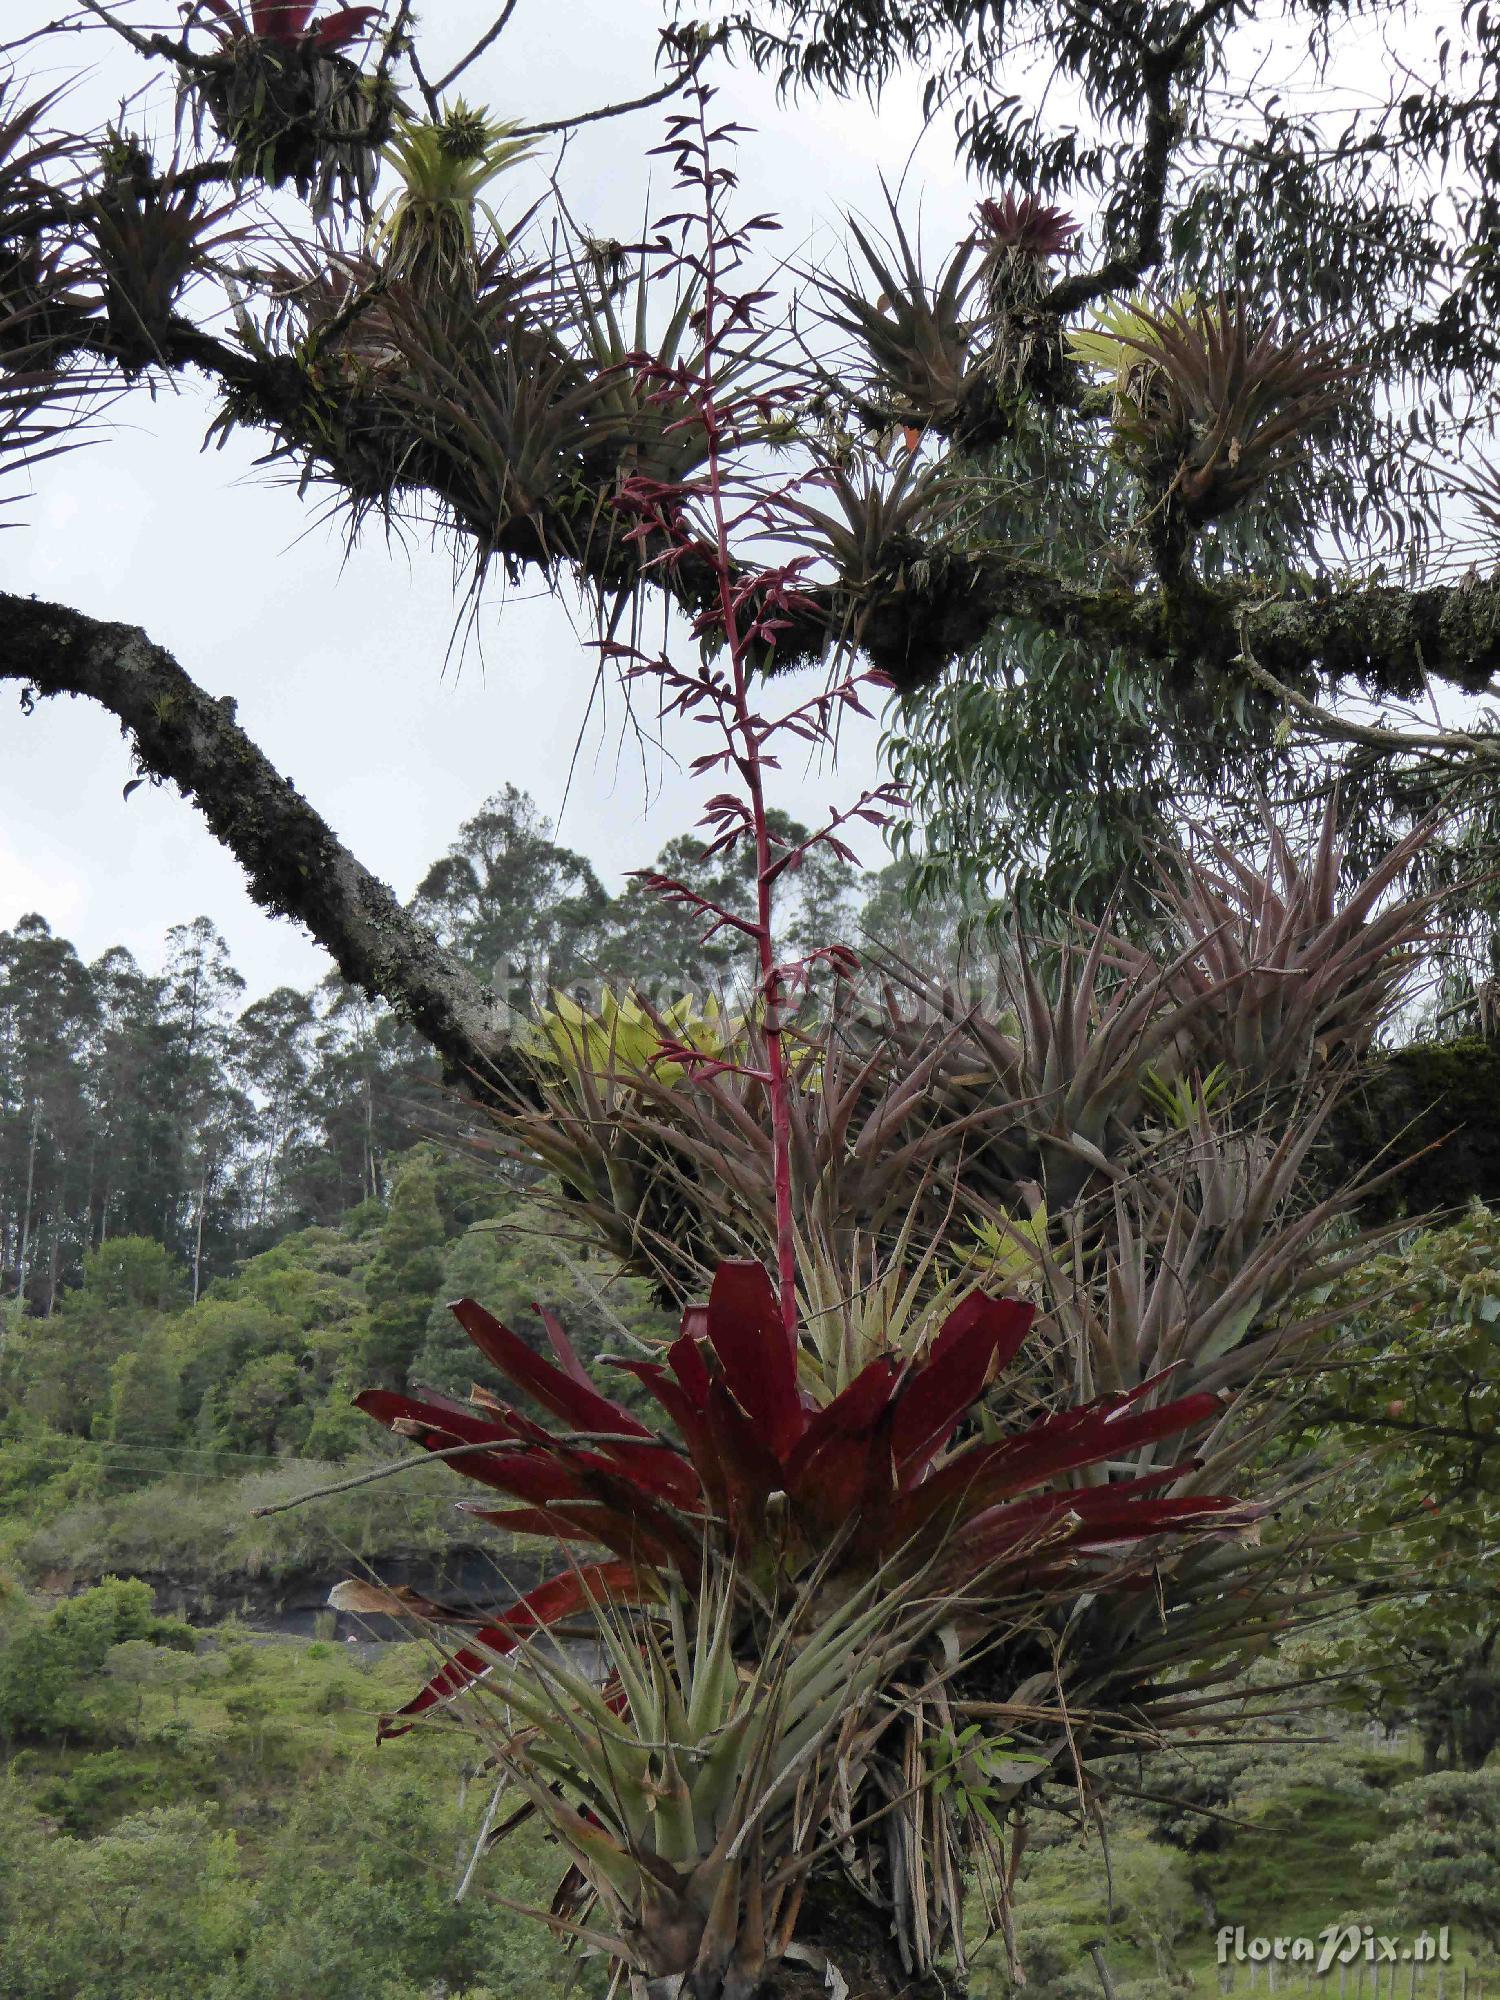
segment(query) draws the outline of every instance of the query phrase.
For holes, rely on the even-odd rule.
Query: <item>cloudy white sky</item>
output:
[[[589,732],[569,797],[563,793],[594,667],[564,607],[534,592],[491,593],[463,662],[447,658],[458,602],[446,553],[370,542],[346,560],[339,531],[319,523],[317,506],[257,471],[248,438],[219,453],[200,449],[211,403],[190,383],[127,403],[117,436],[44,469],[17,525],[0,534],[0,584],[144,627],[209,691],[236,697],[241,722],[362,859],[404,895],[484,797],[510,781],[528,790],[612,885],[695,817],[698,790],[657,759],[644,773],[637,751],[619,752],[618,706]],[[11,692],[0,698],[0,928],[37,909],[89,957],[117,942],[154,967],[166,927],[206,911],[224,932],[254,994],[282,981],[308,985],[328,969],[323,952],[289,923],[264,917],[249,900],[237,867],[173,790],[140,787],[123,800],[131,765],[116,723],[82,702],[47,703],[23,718]],[[756,77],[733,71],[722,78],[724,108],[754,127],[738,160],[747,202],[782,216],[786,250],[815,259],[836,241],[841,209],[881,213],[880,175],[907,177],[934,246],[960,235],[972,199],[955,168],[946,120],[924,136],[914,90],[895,94],[881,107],[803,104],[787,111]],[[501,44],[467,82],[496,114],[537,122],[649,89],[658,0],[521,0]],[[629,237],[640,224],[660,112],[584,129],[568,146],[560,177],[573,212],[595,232]],[[81,36],[49,57],[46,80],[84,68],[83,100],[102,113],[141,84],[144,66],[103,32]],[[839,774],[789,767],[781,801],[807,818],[860,785],[874,766],[874,730],[847,737]],[[449,0],[428,9],[433,71],[469,45],[491,17],[490,0]],[[55,0],[3,0],[7,35],[56,17]],[[656,161],[656,199],[667,191]]]

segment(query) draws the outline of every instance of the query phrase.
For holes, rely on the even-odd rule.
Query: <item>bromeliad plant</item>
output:
[[[103,291],[110,335],[119,364],[127,376],[159,358],[182,294],[195,273],[212,266],[216,256],[244,236],[239,228],[214,229],[234,211],[232,202],[210,210],[196,187],[178,185],[173,174],[160,175],[145,148],[131,135],[112,131],[101,159],[101,169],[92,204],[93,255]]]
[[[318,214],[368,203],[395,108],[395,94],[383,69],[367,77],[348,52],[368,36],[383,10],[380,6],[340,6],[316,19],[316,0],[250,0],[248,15],[226,0],[183,0],[184,29],[201,28],[213,43],[213,54],[183,71],[183,89],[232,149],[237,173],[277,187],[290,181]]]
[[[1232,511],[1276,473],[1285,471],[1306,448],[1310,435],[1336,415],[1350,383],[1349,363],[1327,340],[1309,332],[1285,336],[1256,326],[1249,301],[1222,294],[1211,304],[1133,310],[1133,324],[1113,336],[1130,361],[1116,406],[1115,425],[1119,451],[1159,503],[1170,507],[1194,528]]]
[[[829,1593],[922,1568],[936,1589],[998,1602],[1125,1543],[1168,1530],[1243,1527],[1254,1514],[1219,1497],[1164,1492],[1195,1468],[1191,1460],[1158,1461],[1155,1446],[1212,1425],[1221,1409],[1215,1394],[1169,1397],[1170,1371],[1149,1376],[1133,1389],[1066,1409],[999,1436],[973,1423],[989,1387],[1019,1352],[1034,1310],[972,1289],[939,1317],[893,1337],[882,1313],[864,1331],[868,1355],[842,1387],[851,1360],[788,1327],[765,1267],[751,1262],[721,1264],[705,1306],[691,1308],[663,1361],[621,1360],[667,1414],[672,1429],[656,1433],[588,1379],[554,1316],[543,1313],[555,1361],[544,1360],[472,1299],[451,1308],[479,1350],[517,1394],[577,1430],[553,1432],[483,1387],[468,1406],[430,1393],[365,1390],[358,1407],[432,1453],[460,1452],[453,1469],[515,1504],[467,1509],[510,1531],[602,1546],[653,1589],[674,1573],[690,1588],[703,1547],[713,1567],[734,1561],[761,1604],[779,1605],[815,1571]],[[485,1630],[486,1646],[503,1650],[566,1585],[559,1577]],[[421,1715],[467,1683],[450,1663],[400,1714]],[[1057,1481],[1092,1468],[1131,1468],[1126,1480],[1059,1489]]]
[[[1081,230],[1067,210],[1043,202],[1036,195],[1011,193],[981,202],[976,219],[982,254],[980,269],[988,307],[990,350],[987,365],[1003,391],[1022,392],[1042,378],[1057,378],[1062,372],[1064,337],[1060,320],[1043,303],[1054,279],[1054,259],[1066,259],[1077,245]]]
[[[976,282],[973,239],[958,245],[933,283],[924,273],[919,247],[913,244],[892,198],[887,194],[894,241],[885,243],[850,216],[848,225],[865,264],[865,281],[854,271],[846,284],[824,277],[817,280],[828,324],[855,338],[869,381],[858,409],[881,430],[895,423],[919,434],[930,426],[945,434],[968,434],[989,399],[984,371],[976,352],[970,303]],[[865,296],[868,289],[877,291],[875,304]]]
[[[400,184],[383,205],[373,239],[390,273],[416,280],[435,291],[456,286],[467,288],[476,263],[476,214],[482,212],[502,245],[506,234],[483,199],[483,190],[502,173],[531,156],[536,143],[516,135],[516,123],[494,120],[460,98],[442,108],[441,117],[426,121],[399,119],[385,156]]]
[[[832,750],[839,716],[861,706],[861,676],[839,664],[812,698],[766,714],[760,676],[799,605],[806,554],[757,569],[739,559],[744,538],[783,537],[804,506],[799,489],[728,471],[778,406],[737,372],[761,296],[739,276],[763,219],[732,228],[708,89],[696,84],[667,145],[691,204],[664,224],[667,272],[689,274],[701,297],[701,353],[690,359],[643,352],[630,359],[639,400],[691,416],[704,456],[688,477],[624,476],[616,504],[644,558],[688,580],[701,659],[690,669],[611,636],[600,643],[631,689],[655,685],[659,720],[685,715],[708,732],[694,769],[728,778],[704,811],[706,857],[746,844],[756,861],[752,906],[737,909],[669,876],[645,875],[647,886],[748,940],[754,979],[724,1034],[650,1015],[654,1047],[620,1050],[641,1019],[616,1009],[607,1047],[584,1031],[536,1055],[562,1102],[571,1095],[611,1171],[607,1127],[662,1102],[705,1100],[737,1128],[766,1193],[741,1214],[749,1256],[722,1259],[663,1356],[620,1361],[664,1414],[656,1429],[590,1379],[554,1318],[543,1315],[553,1359],[543,1359],[472,1299],[453,1310],[506,1386],[460,1400],[396,1388],[365,1391],[360,1407],[500,1498],[471,1510],[494,1525],[577,1549],[577,1560],[506,1608],[467,1616],[464,1643],[386,1727],[464,1712],[572,1859],[563,1899],[586,1942],[609,1953],[652,1999],[738,2000],[782,1990],[799,1952],[835,1984],[851,1961],[816,1912],[839,1878],[871,1913],[883,1994],[964,1949],[962,1879],[1035,1776],[1072,1757],[1097,1723],[1092,1697],[1155,1721],[1162,1620],[1183,1619],[1207,1649],[1224,1646],[1223,1572],[1199,1552],[1243,1542],[1261,1510],[1206,1487],[1202,1454],[1217,1451],[1225,1405],[1208,1389],[1181,1396],[1170,1365],[1106,1395],[1052,1394],[1042,1357],[1021,1355],[1033,1307],[968,1287],[900,1221],[866,1250],[848,1243],[826,1205],[852,1143],[888,1172],[891,1208],[940,1153],[886,1144],[955,1059],[943,1035],[881,1114],[854,1121],[874,1068],[806,1037],[791,1010],[816,977],[842,991],[858,964],[843,945],[784,960],[775,947],[775,892],[815,845],[885,817],[890,788],[868,791],[805,840],[776,842],[766,786],[782,741]],[[980,1655],[991,1673],[1012,1671],[1029,1747],[982,1816],[923,1747]],[[607,1660],[602,1689],[559,1664],[536,1635],[592,1613]],[[1089,1608],[1121,1594],[1149,1607],[1077,1661],[1058,1654],[1064,1632],[1104,1629]],[[705,1203],[726,1165],[679,1120],[671,1139]],[[990,1406],[1001,1378],[1014,1388],[1003,1419]]]

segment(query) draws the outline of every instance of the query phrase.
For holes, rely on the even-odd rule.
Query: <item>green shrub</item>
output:
[[[163,1760],[120,1749],[110,1749],[86,1755],[39,1787],[35,1800],[42,1814],[57,1820],[63,1833],[92,1836],[148,1802],[154,1807],[172,1802],[190,1787]]]
[[[1480,1942],[1490,1954],[1500,1954],[1500,1768],[1475,1772],[1447,1771],[1416,1779],[1397,1787],[1389,1796],[1386,1814],[1396,1823],[1385,1838],[1366,1847],[1364,1864],[1383,1892],[1382,1908],[1416,1926],[1448,1923]]]
[[[210,1812],[202,1806],[175,1806],[134,1814],[93,1840],[48,1835],[36,1815],[9,1801],[0,1815],[0,1992],[9,2000],[162,2000],[166,1994],[220,1995],[229,2000],[234,1987],[222,1981],[246,1941],[247,1888],[239,1877],[234,1838],[216,1829]]]
[[[43,1615],[26,1614],[0,1645],[0,1733],[9,1741],[77,1734],[88,1726],[87,1696],[112,1647],[129,1640],[144,1639],[154,1620],[150,1587],[137,1580],[112,1577]]]

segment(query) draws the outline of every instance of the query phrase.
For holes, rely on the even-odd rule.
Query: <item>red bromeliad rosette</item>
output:
[[[605,1599],[636,1602],[659,1595],[656,1579],[669,1570],[694,1589],[706,1536],[773,1590],[779,1573],[830,1556],[834,1571],[874,1569],[912,1552],[947,1590],[996,1594],[1061,1575],[1072,1563],[1163,1532],[1242,1532],[1260,1510],[1220,1496],[1162,1492],[1196,1467],[1191,1458],[1083,1488],[1056,1484],[1069,1474],[1110,1463],[1206,1424],[1220,1412],[1220,1398],[1207,1392],[1151,1404],[1165,1377],[1045,1418],[1000,1439],[957,1433],[1025,1339],[1034,1308],[972,1291],[950,1312],[921,1356],[878,1355],[837,1396],[819,1405],[799,1380],[799,1341],[786,1327],[772,1280],[758,1262],[726,1262],[718,1268],[707,1304],[690,1307],[663,1362],[621,1361],[663,1406],[677,1437],[654,1431],[593,1384],[552,1313],[541,1313],[555,1360],[548,1361],[471,1299],[450,1307],[472,1340],[512,1387],[571,1428],[555,1433],[504,1399],[477,1387],[469,1404],[431,1392],[363,1391],[358,1407],[431,1452],[454,1452],[453,1469],[518,1504],[469,1510],[512,1531],[601,1547],[613,1560],[581,1564],[543,1583],[484,1626],[399,1713],[405,1723],[464,1691],[529,1634]]]

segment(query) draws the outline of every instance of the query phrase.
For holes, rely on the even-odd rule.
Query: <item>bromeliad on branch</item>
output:
[[[1216,1492],[1223,1402],[1211,1391],[1173,1395],[1174,1367],[1146,1372],[1107,1395],[1017,1393],[996,1416],[990,1391],[1021,1354],[1032,1306],[959,1287],[939,1241],[912,1245],[926,1154],[908,1140],[889,1147],[911,1212],[869,1273],[836,1228],[816,1255],[808,1219],[821,1198],[796,1095],[816,1096],[844,1154],[865,1064],[851,1093],[790,1022],[790,1002],[826,969],[838,1002],[859,962],[835,940],[786,959],[775,938],[777,890],[819,843],[842,856],[850,823],[881,824],[897,798],[889,785],[866,791],[805,839],[776,841],[766,794],[782,740],[831,752],[866,679],[837,658],[818,691],[768,714],[762,703],[779,642],[803,609],[809,555],[752,567],[741,542],[795,545],[803,525],[831,522],[790,483],[733,468],[805,385],[746,387],[761,294],[737,275],[765,218],[732,228],[709,91],[699,84],[668,135],[686,210],[657,224],[665,270],[698,299],[690,359],[672,344],[625,357],[623,419],[655,410],[693,449],[675,477],[637,467],[619,480],[614,501],[642,563],[674,577],[691,605],[698,660],[683,665],[615,637],[620,605],[603,605],[601,650],[631,691],[655,684],[659,721],[682,716],[710,732],[691,768],[718,786],[703,812],[704,860],[737,849],[754,857],[753,893],[740,908],[674,875],[647,874],[645,885],[754,947],[753,989],[714,1025],[645,1010],[573,1019],[556,1009],[550,1056],[595,1104],[628,1089],[646,1120],[661,1094],[709,1097],[735,1119],[771,1186],[765,1260],[718,1259],[707,1295],[660,1358],[620,1360],[665,1417],[656,1429],[590,1379],[555,1317],[543,1311],[548,1360],[471,1299],[452,1308],[506,1389],[475,1388],[469,1403],[419,1390],[369,1389],[356,1400],[366,1412],[498,1497],[469,1510],[510,1533],[545,1537],[578,1558],[502,1611],[424,1614],[465,1628],[462,1646],[383,1729],[388,1735],[456,1704],[572,1861],[555,1907],[655,2000],[750,2000],[773,1991],[779,1962],[812,1951],[796,1930],[803,1894],[831,1867],[874,1909],[883,1953],[926,1978],[945,1952],[964,1964],[964,1870],[984,1866],[1003,1904],[1010,1873],[951,1801],[935,1794],[930,1741],[949,1685],[979,1655],[1023,1692],[1033,1744],[995,1825],[1038,1770],[1079,1762],[1074,1697],[1130,1702],[1128,1729],[1151,1729],[1149,1648],[1124,1612],[1104,1666],[1059,1661],[1058,1640],[1103,1603],[1132,1594],[1157,1618],[1188,1617],[1220,1647],[1221,1576],[1174,1573],[1215,1539],[1248,1537],[1261,1510]],[[542,1637],[582,1613],[597,1628],[606,1660],[602,1689],[575,1672]],[[1025,1651],[1045,1632],[1052,1678],[1036,1693]],[[658,1045],[628,1075],[622,1043],[649,1025]],[[723,1157],[687,1147],[695,1177],[727,1179]],[[602,1055],[609,1091],[595,1093],[590,1063]]]
[[[765,1267],[746,1262],[721,1264],[706,1305],[691,1307],[663,1361],[624,1361],[666,1412],[672,1429],[656,1433],[590,1381],[554,1315],[542,1313],[555,1359],[546,1361],[472,1299],[451,1307],[475,1345],[507,1381],[504,1397],[476,1387],[469,1405],[436,1394],[367,1390],[356,1401],[370,1415],[434,1453],[469,1446],[452,1469],[517,1504],[468,1510],[510,1531],[605,1548],[614,1561],[588,1573],[594,1588],[658,1596],[670,1575],[694,1589],[705,1543],[774,1605],[816,1566],[830,1582],[922,1568],[957,1599],[991,1602],[1062,1577],[1107,1550],[1167,1532],[1240,1530],[1256,1513],[1222,1497],[1174,1491],[1196,1468],[1192,1458],[1156,1462],[1155,1446],[1212,1424],[1221,1404],[1211,1392],[1164,1400],[1169,1376],[1161,1372],[1127,1393],[1095,1399],[997,1436],[981,1419],[986,1390],[1018,1353],[1033,1317],[1030,1306],[972,1291],[910,1341],[885,1344],[872,1329],[872,1358],[835,1394],[817,1353],[789,1330]],[[463,1690],[535,1625],[576,1614],[583,1600],[565,1573],[479,1633],[468,1670],[451,1662],[400,1714],[411,1719]],[[552,1432],[517,1406],[520,1395],[572,1428]],[[1126,1478],[1071,1486],[1071,1476],[1124,1466]]]
[[[251,0],[248,16],[228,0],[183,0],[184,33],[200,27],[211,39],[215,53],[184,69],[181,87],[233,149],[236,174],[278,186],[291,181],[319,214],[368,202],[378,168],[379,149],[388,136],[397,98],[383,70],[367,77],[348,52],[371,30],[383,9],[369,6],[342,6],[315,20],[315,0]]]

